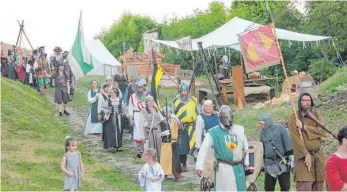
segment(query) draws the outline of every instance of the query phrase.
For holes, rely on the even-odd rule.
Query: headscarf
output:
[[[113,80],[111,76],[109,74],[107,77],[106,75],[105,81],[109,80]]]
[[[144,87],[146,83],[147,82],[143,79],[142,79],[134,84],[138,87]]]
[[[165,114],[169,111],[171,111],[171,108],[167,106],[166,106],[162,108],[162,113]]]
[[[145,97],[145,101],[147,104],[147,102],[152,100],[153,102],[154,100],[154,98],[150,95],[149,95]]]
[[[216,113],[213,108],[213,102],[210,100],[206,100],[203,102],[202,109],[203,114],[205,111],[204,109],[205,105],[211,104],[212,106],[212,112],[210,113],[215,114],[216,114]]]

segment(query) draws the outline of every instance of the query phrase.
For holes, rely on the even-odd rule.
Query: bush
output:
[[[311,75],[315,81],[319,82],[321,79],[322,77],[322,81],[323,81],[334,75],[338,68],[338,67],[335,66],[331,64],[331,62],[326,58],[322,58],[320,59],[316,59],[310,60],[311,64],[310,63],[308,73],[311,74]]]

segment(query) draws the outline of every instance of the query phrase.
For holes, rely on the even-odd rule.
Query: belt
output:
[[[230,161],[232,162],[228,161],[224,161],[219,159],[216,160],[218,161],[216,162],[221,163],[233,166],[237,165],[242,164],[242,161]]]
[[[282,159],[278,156],[274,157],[265,157],[265,159],[275,160],[280,159],[280,160]]]
[[[159,130],[155,127],[153,127],[152,130]],[[146,131],[147,129],[150,130],[150,128],[146,127],[145,127]]]
[[[139,111],[135,111],[135,110],[132,112],[136,113],[137,112],[141,112]]]
[[[317,190],[318,175],[317,164],[317,158],[315,154],[319,152],[321,150],[319,149],[317,150],[308,150],[308,151],[313,157],[313,163],[315,178],[315,183],[314,181],[315,185],[315,190]]]
[[[314,155],[320,151],[320,149],[316,150],[308,150],[308,152],[312,155]]]
[[[182,125],[194,125],[194,122],[189,122],[187,123],[182,123]]]

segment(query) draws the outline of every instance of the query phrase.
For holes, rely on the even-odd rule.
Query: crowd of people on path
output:
[[[129,80],[121,65],[114,77],[107,76],[100,89],[96,80],[90,81],[91,87],[87,94],[87,101],[91,104],[86,126],[85,134],[95,134],[100,135],[105,149],[111,152],[122,151],[124,132],[129,132],[134,143],[135,155],[146,160],[146,164],[142,167],[138,175],[141,186],[145,187],[147,191],[161,191],[161,182],[171,176],[177,181],[189,170],[194,169],[198,176],[204,176],[204,166],[209,156],[213,155],[215,160],[213,164],[214,172],[213,185],[216,191],[246,191],[246,171],[250,170],[249,145],[244,126],[235,124],[233,111],[230,107],[225,105],[221,106],[218,112],[214,110],[213,102],[209,100],[203,101],[201,108],[196,98],[189,94],[189,87],[184,82],[180,84],[178,95],[174,98],[170,106],[160,107],[146,87],[146,80],[137,76]],[[264,154],[263,159],[264,163],[263,168],[265,174],[264,187],[265,191],[274,191],[277,179],[282,191],[290,191],[290,175],[294,173],[296,191],[322,191],[325,181],[328,190],[347,190],[347,126],[343,127],[339,132],[336,137],[340,144],[336,153],[330,156],[326,162],[322,149],[322,139],[326,136],[326,132],[317,121],[306,115],[309,111],[317,120],[322,121],[322,116],[315,108],[313,99],[309,93],[302,93],[298,98],[298,111],[290,114],[286,126],[272,122],[271,114],[264,113],[260,115],[258,120],[260,141],[263,145]],[[23,58],[13,45],[5,61],[2,57],[1,74],[6,77],[20,81],[33,87],[43,94],[48,85],[55,87],[54,100],[59,106],[59,116],[70,115],[66,110],[67,104],[72,98],[74,90],[74,77],[67,60],[67,52],[63,52],[58,46],[54,50],[54,55],[48,60],[42,46],[28,58]],[[66,137],[65,151],[60,168],[66,174],[64,187],[67,191],[81,189],[84,170],[81,154],[77,149],[77,143],[72,137]],[[189,169],[187,164],[188,155],[192,156],[197,165]]]
[[[36,49],[31,53],[24,56],[23,52],[20,49],[13,45],[11,49],[8,50],[7,58],[5,57],[1,57],[1,75],[10,79],[19,81],[25,84],[30,86],[35,89],[43,95],[48,87],[48,86],[55,87],[55,78],[53,74],[59,71],[59,66],[64,66],[64,71],[66,74],[69,82],[70,88],[69,92],[73,97],[74,81],[74,77],[72,72],[68,64],[67,58],[68,52],[63,50],[58,46],[54,48],[54,54],[48,58],[43,46]]]
[[[197,164],[193,168],[198,176],[204,176],[204,166],[209,155],[213,154],[215,160],[214,167],[214,185],[215,190],[247,191],[245,170],[249,169],[250,164],[249,155],[250,151],[245,129],[242,125],[235,124],[233,111],[229,106],[223,105],[218,112],[214,110],[213,102],[209,100],[203,101],[201,108],[195,97],[189,95],[189,87],[184,83],[180,84],[179,93],[173,100],[171,106],[159,107],[147,89],[145,80],[135,76],[132,81],[128,81],[121,66],[114,78],[107,76],[102,86],[102,90],[98,90],[96,80],[91,81],[91,89],[88,93],[88,100],[91,107],[86,130],[86,134],[102,134],[105,149],[116,152],[122,148],[123,132],[128,131],[133,139],[136,156],[145,159],[147,163],[143,166],[138,175],[141,186],[145,187],[147,191],[161,191],[161,182],[171,175],[177,181],[189,170],[187,164],[188,155],[192,156]],[[281,191],[289,191],[291,186],[290,176],[292,172],[295,177],[296,190],[301,191],[323,190],[324,179],[329,190],[338,187],[345,187],[347,178],[338,171],[347,161],[343,159],[346,149],[340,147],[338,153],[330,157],[326,165],[328,167],[335,167],[335,171],[325,171],[325,161],[321,148],[322,138],[326,136],[325,132],[315,121],[304,115],[309,109],[318,119],[322,119],[320,113],[315,110],[313,100],[309,93],[304,93],[298,97],[299,108],[297,112],[298,118],[297,120],[294,113],[289,115],[287,126],[273,122],[269,113],[260,114],[258,121],[260,133],[260,141],[263,145],[264,153],[264,162],[263,169],[265,173],[264,190],[273,192],[278,179]],[[341,146],[347,145],[347,128],[343,128],[338,135]],[[299,128],[303,138],[301,140]],[[338,182],[338,185],[331,184]]]

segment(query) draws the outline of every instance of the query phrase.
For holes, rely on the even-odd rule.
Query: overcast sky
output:
[[[174,14],[178,16],[183,16],[192,14],[194,10],[198,8],[204,10],[208,8],[208,3],[213,0],[96,0],[91,1],[81,0],[61,0],[57,1],[33,0],[1,0],[0,23],[0,41],[15,45],[18,36],[19,26],[16,20],[24,20],[25,31],[34,48],[42,45],[46,45],[46,52],[51,53],[55,45],[61,46],[65,50],[69,50],[73,43],[76,33],[80,10],[83,10],[83,23],[85,39],[90,39],[103,28],[109,28],[114,20],[118,20],[124,11],[128,11],[138,14],[148,15],[161,22],[165,15],[171,16]],[[232,0],[220,0],[230,6]],[[25,47],[29,48],[29,44],[25,43]]]

